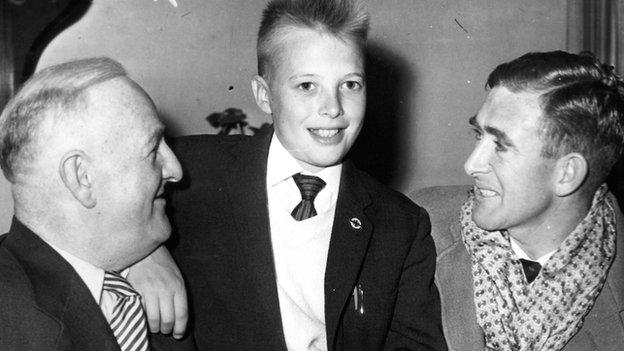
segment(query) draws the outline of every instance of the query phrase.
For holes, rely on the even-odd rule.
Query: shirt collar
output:
[[[288,179],[297,173],[301,173],[309,175],[314,175],[320,177],[326,184],[322,191],[329,190],[332,194],[337,194],[339,186],[342,167],[342,163],[332,166],[324,168],[316,173],[312,173],[304,170],[297,160],[289,153],[274,133],[270,144],[267,163],[267,186],[270,188]]]
[[[519,244],[514,238],[510,236],[510,239],[511,247],[514,252],[518,258],[520,258],[528,260],[538,262],[542,267],[546,263],[551,256],[557,251],[556,249],[552,251],[547,253],[536,259],[529,257]]]

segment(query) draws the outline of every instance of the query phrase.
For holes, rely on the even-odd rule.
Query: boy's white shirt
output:
[[[342,165],[328,167],[314,174],[324,180],[326,185],[319,193],[314,201],[314,205],[317,212],[316,216],[299,222],[294,220],[291,215],[292,210],[301,200],[301,195],[291,175],[301,172],[310,175],[284,147],[274,134],[269,149],[267,165],[267,193],[272,245],[275,264],[278,294],[283,330],[288,350],[327,350],[327,344],[324,308],[324,276],[341,175]]]

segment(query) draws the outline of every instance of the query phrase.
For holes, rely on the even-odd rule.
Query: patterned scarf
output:
[[[615,217],[612,201],[606,196],[608,189],[604,183],[595,193],[591,208],[583,220],[561,244],[558,249],[544,265],[536,279],[529,285],[523,273],[522,265],[512,250],[507,231],[489,232],[478,228],[472,220],[474,193],[470,192],[468,201],[462,207],[461,220],[463,241],[471,257],[477,320],[484,332],[487,348],[502,351],[561,350],[581,327],[585,316],[592,307],[605,281],[607,272],[614,257],[616,236]]]

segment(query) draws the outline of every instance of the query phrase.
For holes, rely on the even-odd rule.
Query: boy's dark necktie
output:
[[[523,269],[526,278],[529,283],[532,283],[539,273],[541,269],[541,265],[537,262],[529,260],[524,259],[520,259]]]
[[[105,272],[103,286],[103,290],[111,293],[115,295],[117,300],[111,315],[110,326],[118,342],[122,351],[146,351],[149,349],[146,320],[139,295],[132,287],[126,279],[116,272]]]
[[[300,172],[292,176],[296,184],[300,191],[302,199],[300,203],[294,208],[291,214],[295,220],[300,221],[315,216],[317,213],[314,207],[314,200],[318,193],[323,189],[326,184],[321,178],[314,176],[302,175]]]

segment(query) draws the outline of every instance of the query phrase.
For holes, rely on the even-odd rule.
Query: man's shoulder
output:
[[[461,241],[460,214],[462,204],[466,201],[468,192],[471,186],[465,185],[452,185],[450,186],[437,186],[424,188],[413,191],[409,194],[409,198],[425,208],[430,216],[432,228],[431,234],[435,242],[438,255],[442,254],[457,243]]]
[[[29,278],[15,253],[8,248],[6,244],[6,239],[9,234],[5,234],[0,237],[0,300],[4,310],[14,304],[17,299],[21,301],[32,297],[32,287]]]

